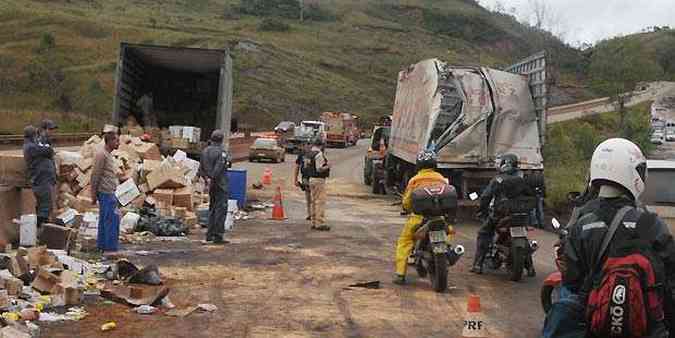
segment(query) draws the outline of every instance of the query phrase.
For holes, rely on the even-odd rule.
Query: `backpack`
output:
[[[663,288],[663,265],[653,254],[649,243],[642,239],[628,241],[625,245],[619,246],[608,256],[600,270],[596,270],[598,263],[592,270],[587,283],[592,284],[588,297],[586,309],[586,316],[589,333],[595,337],[615,337],[630,338],[645,337],[649,335],[654,323],[658,323],[664,319]],[[619,225],[628,211],[635,209],[628,206],[620,209],[615,216],[609,229],[603,240],[598,259],[601,260]],[[652,221],[656,217],[651,214],[645,214],[639,220],[636,228],[639,235],[640,223],[651,217]]]

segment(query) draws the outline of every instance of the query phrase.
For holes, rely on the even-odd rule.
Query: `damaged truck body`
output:
[[[381,177],[376,178],[388,188],[402,191],[415,173],[416,154],[422,149],[432,147],[438,152],[438,168],[452,183],[463,197],[474,191],[480,191],[496,173],[495,161],[500,154],[511,153],[518,155],[521,167],[527,177],[535,179],[535,184],[543,186],[543,169],[542,146],[544,141],[546,121],[546,74],[545,53],[539,53],[503,71],[483,67],[465,66],[452,66],[438,59],[424,60],[400,72],[393,112],[391,134]]]
[[[205,141],[216,127],[225,132],[225,143],[227,147],[231,130],[233,85],[232,76],[232,60],[227,49],[217,49],[187,48],[123,43],[120,44],[119,59],[115,78],[116,82],[112,119],[117,124],[124,124],[128,116],[133,116],[141,123],[144,119],[144,112],[139,103],[142,97],[149,94],[152,98],[152,109],[158,125],[152,127],[165,128],[172,125],[193,126],[201,128],[201,141]]]

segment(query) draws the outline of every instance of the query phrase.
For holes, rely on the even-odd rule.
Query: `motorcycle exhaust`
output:
[[[531,252],[535,252],[539,247],[538,242],[536,240],[532,240],[531,242],[530,240],[530,244]]]
[[[449,265],[452,266],[456,264],[457,262],[465,252],[465,248],[461,245],[457,245],[453,250],[448,252],[447,254]]]

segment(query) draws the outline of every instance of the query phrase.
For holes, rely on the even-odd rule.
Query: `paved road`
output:
[[[460,337],[468,294],[479,294],[491,337],[533,338],[538,336],[543,320],[539,304],[539,287],[545,275],[554,270],[550,249],[555,238],[549,233],[535,231],[531,234],[542,246],[535,258],[539,276],[516,283],[507,281],[506,273],[498,272],[477,276],[467,272],[473,256],[473,243],[478,226],[469,222],[457,224],[457,242],[467,247],[468,253],[450,272],[450,292],[442,294],[434,293],[428,280],[418,278],[413,270],[409,273],[410,284],[402,287],[391,284],[394,246],[404,220],[391,198],[370,195],[367,188],[361,184],[361,166],[365,144],[348,149],[329,150],[328,155],[334,166],[329,184],[328,219],[333,228],[332,232],[316,232],[308,230],[301,193],[290,186],[289,174],[293,171],[292,155],[283,164],[239,163],[235,166],[249,171],[249,184],[259,179],[265,167],[273,168],[275,185],[284,189],[284,204],[289,220],[281,222],[267,220],[269,211],[253,220],[239,222],[228,238],[233,242],[224,248],[204,247],[194,242],[204,236],[203,231],[191,235],[192,242],[154,243],[139,246],[125,245],[126,250],[164,249],[163,253],[152,256],[131,256],[130,260],[142,264],[158,264],[166,285],[171,288],[171,300],[180,308],[201,303],[214,303],[219,309],[215,314],[195,314],[185,318],[174,318],[159,314],[151,316],[137,316],[121,305],[87,307],[91,315],[82,321],[51,325],[42,332],[50,337],[98,337],[100,325],[109,319],[119,322],[114,337],[395,337]],[[381,280],[381,289],[346,288],[351,283]],[[269,190],[257,193],[262,200],[271,196]]]

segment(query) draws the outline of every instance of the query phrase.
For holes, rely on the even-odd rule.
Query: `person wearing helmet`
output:
[[[491,206],[496,201],[504,199],[513,199],[522,196],[534,196],[534,193],[523,177],[518,164],[519,160],[516,154],[502,154],[497,158],[496,165],[499,174],[493,178],[480,196],[480,203],[479,214],[484,216],[484,224],[478,233],[476,243],[476,253],[472,267],[470,271],[474,273],[481,274],[484,260],[490,245],[494,238],[497,221],[490,212]],[[528,276],[534,276],[535,272],[532,262],[528,261],[526,265],[528,272]]]
[[[326,223],[325,213],[326,195],[326,180],[330,174],[330,165],[326,158],[322,148],[324,144],[323,140],[320,136],[316,136],[312,141],[312,149],[303,157],[304,161],[303,165],[309,178],[309,182],[311,209],[310,219],[312,224],[311,230],[330,231],[330,227]]]
[[[405,211],[411,212],[412,206],[412,192],[419,187],[430,184],[435,184],[440,183],[447,184],[448,180],[437,171],[437,154],[432,150],[423,150],[418,155],[416,161],[417,174],[409,180],[402,199],[402,205]],[[407,261],[412,251],[414,244],[414,234],[417,229],[423,220],[422,216],[411,213],[400,234],[397,244],[395,256],[395,273],[393,283],[401,285],[405,283],[405,277],[407,269]]]
[[[595,191],[591,198],[576,210],[567,226],[568,234],[560,250],[560,268],[562,275],[562,287],[569,295],[554,305],[547,315],[542,337],[586,337],[609,336],[609,334],[598,333],[599,328],[597,318],[606,318],[605,313],[596,309],[596,301],[601,298],[589,296],[599,294],[600,287],[612,279],[607,277],[612,270],[608,269],[609,257],[613,258],[611,264],[637,252],[644,255],[653,268],[657,279],[641,294],[648,297],[649,308],[645,309],[634,302],[635,296],[641,293],[634,288],[617,286],[610,288],[612,294],[609,306],[613,308],[619,303],[620,307],[610,313],[606,329],[616,332],[621,331],[632,337],[638,318],[624,316],[638,308],[647,313],[648,333],[640,336],[665,338],[669,336],[668,330],[673,331],[673,287],[675,280],[675,244],[668,227],[659,217],[640,206],[639,198],[644,190],[647,176],[647,161],[639,147],[626,139],[612,138],[601,143],[594,151],[590,165],[590,190]],[[663,311],[652,312],[652,301],[663,303]],[[622,290],[627,289],[631,298],[624,301]],[[584,313],[593,315],[593,321],[587,321]],[[649,293],[654,287],[658,292]],[[595,313],[603,315],[596,318]]]

